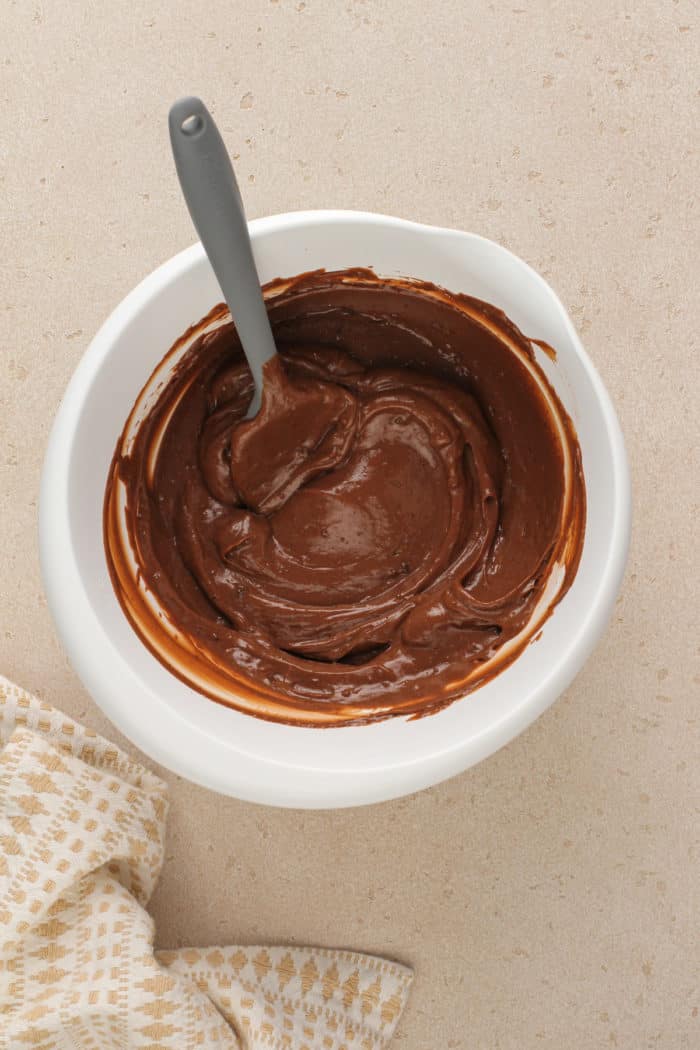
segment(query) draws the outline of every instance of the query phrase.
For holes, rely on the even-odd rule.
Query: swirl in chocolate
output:
[[[266,296],[279,356],[267,366],[262,409],[254,421],[244,419],[252,391],[250,376],[225,308],[217,307],[196,331],[203,331],[178,360],[148,411],[128,423],[113,460],[105,500],[105,544],[115,590],[134,628],[159,659],[183,680],[214,699],[262,718],[323,727],[433,712],[473,690],[516,658],[573,581],[584,539],[585,495],[579,448],[571,421],[537,363],[530,343],[501,312],[488,304],[416,281],[379,278],[369,270],[312,273],[266,286]]]

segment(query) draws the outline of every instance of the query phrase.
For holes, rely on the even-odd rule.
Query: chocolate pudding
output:
[[[380,278],[369,270],[311,273],[266,285],[265,294],[279,356],[267,365],[262,407],[254,420],[245,420],[253,384],[233,326],[223,305],[205,318],[130,438],[121,437],[111,467],[105,498],[105,547],[115,591],[134,629],[163,664],[198,691],[241,711],[276,721],[312,726],[332,726],[432,713],[472,691],[510,664],[529,642],[574,580],[582,548],[585,522],[585,492],[579,445],[569,417],[538,364],[530,341],[494,306],[417,281]]]

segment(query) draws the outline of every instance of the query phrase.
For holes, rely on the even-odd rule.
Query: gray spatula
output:
[[[231,313],[254,380],[255,390],[247,417],[255,415],[260,407],[263,383],[263,365],[275,355],[276,350],[253,257],[242,200],[231,162],[218,129],[203,102],[195,97],[187,97],[176,102],[169,111],[169,131],[176,168],[183,194],[195,227],[209,259]]]

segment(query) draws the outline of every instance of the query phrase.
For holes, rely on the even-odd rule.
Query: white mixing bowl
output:
[[[507,250],[481,237],[367,213],[320,211],[280,215],[252,221],[250,229],[261,282],[310,270],[370,266],[379,274],[413,276],[500,306],[528,337],[545,341],[557,350],[555,363],[538,350],[538,360],[574,421],[581,446],[587,493],[585,545],[575,581],[535,641],[508,668],[471,695],[432,716],[412,721],[400,717],[367,726],[318,729],[271,724],[216,704],[178,680],[147,650],[130,626],[112,589],[103,546],[102,515],[105,484],[115,445],[134,402],[158,362],[178,337],[223,298],[200,244],[180,253],[149,276],[119,305],[94,338],[70,382],[51,432],[43,473],[40,506],[40,543],[43,577],[51,611],[69,657],[91,695],[122,732],[155,760],[188,778],[217,791],[260,803],[313,808],[350,806],[388,799],[431,785],[482,760],[526,728],[568,686],[600,638],[612,609],[625,566],[630,526],[630,490],[624,444],[613,406],[560,301],[541,276]]]

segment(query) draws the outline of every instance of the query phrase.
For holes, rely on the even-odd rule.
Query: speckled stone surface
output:
[[[195,91],[206,97],[235,156],[250,216],[326,205],[367,209],[478,231],[508,246],[543,272],[564,299],[618,407],[631,458],[636,513],[629,570],[607,636],[571,689],[535,726],[489,761],[444,785],[398,802],[341,813],[281,812],[222,799],[168,774],[173,800],[165,870],[153,904],[159,946],[269,940],[344,946],[391,955],[414,966],[418,977],[395,1043],[400,1050],[552,1050],[612,1047],[680,1049],[700,1046],[698,915],[700,904],[697,539],[698,491],[697,202],[698,7],[686,1],[638,0],[635,4],[525,0],[480,5],[440,0],[427,7],[412,0],[252,0],[203,4],[7,1],[0,44],[0,207],[3,236],[0,300],[0,670],[124,745],[80,686],[58,644],[42,594],[37,558],[36,511],[40,465],[51,419],[71,372],[100,322],[141,276],[194,239],[169,158],[165,117],[172,98]]]

